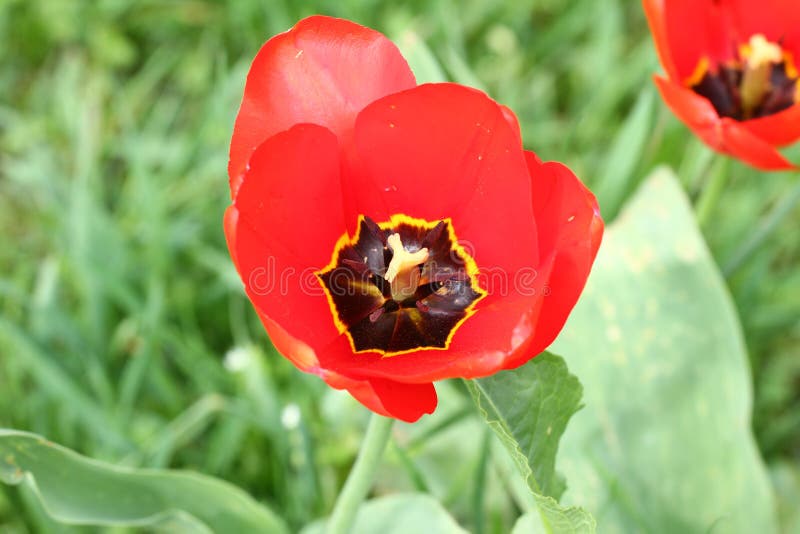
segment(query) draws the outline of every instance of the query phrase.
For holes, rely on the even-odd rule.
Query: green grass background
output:
[[[376,1],[200,0],[0,0],[0,352],[0,426],[34,431],[91,456],[129,465],[192,468],[227,479],[273,506],[295,526],[327,513],[355,452],[365,423],[363,410],[275,354],[242,291],[224,245],[220,218],[229,200],[226,171],[228,141],[250,60],[265,40],[307,14],[322,13],[348,18],[381,30],[413,54],[420,80],[441,76],[483,89],[519,114],[526,146],[544,158],[565,161],[598,195],[607,221],[657,163],[675,167],[688,193],[697,200],[716,171],[731,175],[705,220],[704,233],[734,296],[746,335],[755,386],[754,432],[785,503],[800,486],[800,215],[797,173],[766,174],[713,157],[663,106],[649,78],[659,67],[638,0],[429,1],[385,2]],[[0,485],[0,532],[58,531],[25,491]],[[516,511],[500,499],[490,500],[488,515],[469,507],[475,490],[466,483],[444,502],[465,525],[501,532],[512,523]],[[415,456],[425,449],[423,435],[389,452],[399,467],[379,488],[421,487]],[[451,419],[472,417],[470,410],[460,410]],[[800,162],[800,150],[787,152]]]

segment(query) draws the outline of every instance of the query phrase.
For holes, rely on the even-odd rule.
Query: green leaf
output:
[[[583,505],[595,514],[601,532],[686,532],[767,533],[776,531],[774,502],[766,473],[750,430],[752,390],[741,329],[727,290],[698,230],[689,205],[672,171],[660,170],[650,177],[608,231],[585,292],[553,348],[569,356],[570,367],[584,384],[586,408],[577,414],[561,444],[560,468],[571,482],[563,500]]]
[[[538,512],[534,511],[532,512],[527,512],[520,517],[515,524],[511,534],[546,534],[547,532],[543,526]]]
[[[571,416],[579,410],[582,388],[576,377],[570,374],[563,359],[553,354],[543,353],[526,365],[514,370],[501,372],[489,377],[467,382],[468,387],[490,424],[500,436],[504,443],[513,447],[515,458],[533,491],[558,499],[565,489],[565,484],[555,471],[555,461],[559,440]]]
[[[556,500],[564,490],[564,481],[555,473],[555,460],[559,441],[571,416],[580,408],[582,388],[576,377],[570,374],[563,359],[550,353],[543,353],[520,368],[498,373],[490,377],[465,382],[480,412],[510,452],[532,493],[543,532],[595,532],[594,520],[589,514],[577,507],[561,507]]]
[[[123,468],[88,459],[31,433],[0,429],[0,480],[10,484],[27,482],[49,514],[59,522],[80,525],[158,527],[180,532],[255,532],[284,533],[288,531],[282,521],[239,489],[225,482],[189,472]]]
[[[460,527],[441,505],[433,498],[424,494],[396,494],[371,500],[363,504],[359,509],[352,531],[359,534],[401,534],[412,532],[431,534],[466,534],[467,531]],[[317,522],[303,529],[302,534],[324,534],[325,522]]]

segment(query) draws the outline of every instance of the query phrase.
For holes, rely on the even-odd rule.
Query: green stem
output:
[[[475,480],[471,501],[473,513],[474,534],[481,534],[485,531],[483,511],[484,511],[484,497],[486,493],[485,489],[491,442],[489,437],[491,437],[489,428],[484,428],[484,434],[477,466],[476,465]]]
[[[711,175],[697,202],[696,209],[696,214],[698,222],[701,228],[705,227],[717,204],[728,182],[729,177],[728,166],[729,158],[722,156],[718,156],[718,159],[711,172]]]
[[[390,436],[394,420],[373,414],[371,418],[360,450],[343,488],[334,506],[333,512],[328,524],[327,534],[345,534],[350,532],[358,509],[370,490],[375,474]]]

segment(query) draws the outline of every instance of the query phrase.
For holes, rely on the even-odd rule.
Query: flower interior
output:
[[[355,352],[376,351],[388,356],[424,349],[446,349],[458,328],[474,311],[474,305],[486,294],[477,283],[478,268],[472,257],[458,242],[450,219],[432,222],[396,214],[388,222],[377,224],[368,217],[360,216],[357,234],[351,239],[346,233],[336,245],[331,263],[317,274],[328,298],[332,314],[339,330],[347,335]]]
[[[737,58],[717,65],[712,65],[708,57],[703,57],[699,62],[694,74],[686,80],[686,85],[696,92],[710,101],[720,116],[741,120],[745,120],[772,115],[788,108],[800,101],[800,84],[798,84],[798,72],[792,54],[782,48],[780,44],[768,41],[763,35],[757,34],[738,47]]]

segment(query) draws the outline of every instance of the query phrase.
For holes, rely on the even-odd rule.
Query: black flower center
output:
[[[748,43],[739,47],[739,58],[719,65],[712,69],[707,58],[701,59],[694,74],[686,81],[690,88],[710,101],[720,116],[732,118],[736,120],[746,120],[768,116],[784,110],[800,101],[800,84],[798,84],[798,73],[790,53],[783,51],[779,45],[768,41],[761,35],[754,35]]]
[[[317,274],[326,293],[337,327],[350,338],[354,352],[376,351],[388,356],[421,349],[446,349],[456,330],[474,311],[474,304],[485,295],[476,280],[478,269],[473,259],[458,242],[449,219],[432,223],[397,214],[389,222],[377,224],[368,217],[360,217],[358,230],[354,239],[344,235],[333,254],[331,263]]]

